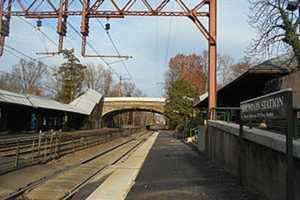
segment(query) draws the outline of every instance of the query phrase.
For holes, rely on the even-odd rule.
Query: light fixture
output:
[[[41,19],[38,19],[36,22],[36,26],[39,31],[42,26],[42,22]]]
[[[288,4],[286,9],[289,11],[292,11],[293,12],[297,10],[299,5],[299,1],[288,1]]]

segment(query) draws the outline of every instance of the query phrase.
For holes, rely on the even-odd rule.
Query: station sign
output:
[[[292,194],[294,194],[294,174],[293,145],[293,139],[295,132],[295,118],[293,108],[293,93],[292,89],[286,89],[263,96],[245,101],[240,103],[241,109],[241,116],[239,137],[240,139],[240,144],[241,150],[243,147],[243,123],[248,122],[252,123],[253,122],[261,122],[260,126],[265,128],[269,127],[268,126],[265,121],[272,122],[273,121],[280,122],[279,127],[287,127],[284,129],[282,129],[281,134],[285,135],[286,143],[286,158],[287,163],[286,174],[287,179],[286,186],[286,199],[289,200],[295,199]]]
[[[267,95],[241,102],[241,119],[244,121],[254,121],[264,119],[274,120],[279,119],[287,119],[289,111],[292,107],[293,103],[292,99],[293,93],[291,89],[285,89],[287,90],[282,90],[277,92],[271,93]]]

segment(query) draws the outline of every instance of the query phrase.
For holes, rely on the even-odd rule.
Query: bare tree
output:
[[[300,18],[293,13],[286,10],[287,6],[288,0],[249,0],[251,6],[250,23],[256,30],[257,34],[257,38],[253,40],[252,46],[250,47],[249,52],[258,55],[256,54],[272,55],[273,53],[286,52],[292,50],[299,64],[300,62],[300,42],[297,31],[300,22]]]
[[[93,89],[103,94],[104,95],[108,95],[113,83],[112,74],[111,70],[107,69],[106,69],[101,65],[93,65],[91,64],[87,66],[87,67],[84,84],[85,84],[86,87]]]
[[[22,91],[22,89],[18,83],[17,82],[16,78],[11,75],[13,74],[6,72],[4,72],[0,74],[0,89],[7,90],[12,92],[16,92],[18,93]]]
[[[208,87],[208,70],[209,66],[208,68],[209,62],[209,54],[207,50],[205,50],[202,52],[203,53],[199,55],[200,59],[199,60],[200,64],[202,67],[204,73],[204,77],[202,78],[204,78],[205,88],[207,91]]]
[[[232,72],[232,67],[234,63],[234,59],[231,56],[227,55],[219,55],[218,58],[218,72],[217,70],[218,80],[219,84],[222,86],[229,82],[231,80]]]
[[[36,95],[41,95],[45,92],[45,88],[43,87],[46,75],[48,74],[47,66],[43,63],[42,62],[28,61],[21,59],[18,64],[14,65],[11,72],[9,73],[2,74],[0,77],[0,88],[11,91],[20,93],[24,93]]]
[[[231,68],[231,72],[230,77],[229,76],[230,81],[235,79],[244,73],[252,66],[255,64],[254,61],[253,61],[248,57],[243,57],[240,61],[234,64],[229,68]]]
[[[132,96],[136,97],[143,96],[143,94],[141,90],[137,88],[135,84],[132,82],[128,81],[124,81],[123,86],[122,84],[123,88],[123,95],[126,96],[130,97]]]
[[[129,81],[122,81],[113,85],[112,89],[110,91],[108,96],[116,97],[120,96],[131,97],[137,97],[144,96],[143,92],[138,88],[136,86],[133,82]]]

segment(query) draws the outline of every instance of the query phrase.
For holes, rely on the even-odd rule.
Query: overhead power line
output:
[[[119,49],[118,51],[117,45],[116,45],[108,31],[106,31],[105,27],[102,22],[98,19],[96,19],[97,21],[100,25],[105,31],[109,39],[112,44],[114,49],[119,57],[120,56],[121,56]],[[123,61],[125,60],[121,60],[121,62],[130,78],[135,85],[136,85],[135,81],[134,81],[133,77],[128,69],[128,68],[125,62]]]
[[[104,64],[105,62],[105,65],[111,69],[114,74],[118,77],[120,76],[120,74],[114,70],[111,66],[105,59],[101,57],[96,57],[99,58]],[[80,32],[69,22],[67,22],[68,24],[75,33],[81,38],[82,38],[82,36]],[[87,41],[87,44],[90,49],[96,54],[98,55],[99,53],[97,51],[90,42]]]
[[[39,32],[48,40],[54,45],[56,46],[58,45],[57,42],[56,42],[47,35],[46,33],[39,29],[34,25],[27,20],[22,17],[19,17],[19,19],[20,19],[24,22],[26,23],[32,27],[37,31]]]
[[[23,52],[7,44],[5,46],[5,50],[12,55],[20,59],[26,58],[35,62],[41,59],[37,58],[39,59],[35,58],[34,58]],[[48,69],[55,70],[55,68],[54,67],[50,67],[50,66],[44,63],[43,63]],[[21,55],[21,56],[18,56],[17,54]],[[23,57],[21,57],[22,55]]]
[[[5,51],[11,55],[19,59],[23,59],[24,58],[20,56],[15,53],[9,49],[5,47],[4,46]]]
[[[40,33],[48,40],[54,45],[56,46],[59,45],[44,32],[31,23],[27,20],[21,17],[18,18],[33,28]],[[111,36],[107,30],[106,33],[112,45],[118,56],[121,56],[120,52],[117,47],[117,46]],[[123,65],[126,72],[132,81],[132,82],[136,83],[135,82],[132,75],[129,70],[128,67],[124,61],[125,60],[121,60],[122,65]],[[119,77],[120,75],[111,67],[109,62],[100,57],[101,61],[105,63],[113,72],[114,73]],[[73,31],[78,35],[81,37],[82,37],[81,35],[75,27],[69,22],[68,23]],[[92,51],[97,54],[99,54],[92,44],[88,42],[87,43],[87,44]],[[98,18],[97,21],[101,26],[105,31],[105,28],[101,21]],[[27,57],[28,59],[28,56],[24,56]]]
[[[11,46],[6,44],[5,47],[23,56],[31,60],[36,61],[36,59],[30,56],[15,48]]]

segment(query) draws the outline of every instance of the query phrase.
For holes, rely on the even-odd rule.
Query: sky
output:
[[[115,73],[114,77],[116,81],[120,75],[124,80],[129,79],[134,81],[138,88],[140,88],[147,96],[158,97],[163,94],[163,89],[164,75],[167,69],[169,59],[179,53],[184,54],[189,54],[194,53],[198,54],[207,49],[207,43],[204,38],[189,19],[184,17],[126,17],[123,19],[111,19],[108,21],[111,25],[110,33],[117,47],[122,55],[134,56],[125,62],[125,67],[121,62],[111,65]],[[241,59],[245,54],[245,50],[255,36],[254,30],[248,24],[248,20],[249,6],[246,0],[218,0],[218,53],[232,56],[236,60]],[[56,46],[49,40],[24,21],[18,18],[13,18],[11,28],[10,35],[6,42],[9,46],[13,47],[33,57],[38,57],[35,52],[50,51],[55,51]],[[89,41],[99,53],[107,55],[116,55],[112,45],[103,29],[96,20],[91,20]],[[80,56],[80,50],[81,40],[75,32],[69,28],[65,44],[65,48],[74,48],[82,63],[88,64],[90,63],[106,65],[98,58],[84,58]],[[8,71],[18,62],[18,58],[6,52],[0,59],[0,71]],[[57,41],[57,35],[55,31],[55,20],[43,20],[41,30],[46,33],[52,40]],[[40,59],[49,66],[54,67],[59,66],[62,61],[61,56]],[[79,31],[80,23],[80,17],[74,17],[70,21]],[[118,61],[115,59],[105,59],[108,63]],[[107,23],[107,19],[99,19],[103,24]],[[26,20],[34,25],[36,20]],[[89,54],[93,53],[91,49],[87,49]]]

